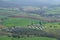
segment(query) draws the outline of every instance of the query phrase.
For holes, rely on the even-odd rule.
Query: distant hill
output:
[[[40,6],[38,7],[43,6],[48,6],[55,5],[59,5],[60,4],[59,0],[0,0],[0,7],[14,7],[27,6]]]
[[[0,0],[0,7],[17,7],[17,5],[13,3],[5,1]]]

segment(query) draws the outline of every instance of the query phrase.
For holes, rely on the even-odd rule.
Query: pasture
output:
[[[13,40],[58,40],[54,38],[42,37],[29,37],[27,38],[13,38]],[[0,40],[12,40],[12,37],[2,36],[0,36]]]
[[[28,27],[28,25],[31,25],[31,24],[39,24],[39,22],[41,22],[41,20],[35,20],[35,19],[31,19],[31,18],[9,18],[8,16],[17,15],[20,14],[21,15],[23,12],[20,12],[16,10],[10,10],[10,9],[0,9],[0,18],[3,18],[4,19],[5,18],[5,16],[8,18],[4,20],[1,22],[3,26],[6,26],[6,27],[13,27],[13,26],[17,26],[17,27]],[[44,22],[44,21],[42,21],[42,26],[44,26],[45,27],[45,30],[44,31],[46,31],[47,33],[53,33],[54,35],[59,37],[60,36],[59,29],[60,29],[60,22]],[[47,37],[33,37],[31,38],[29,37],[29,38],[20,38],[18,39],[18,38],[13,38],[14,40],[58,40],[53,38],[47,38]],[[60,12],[59,10],[60,10],[60,7],[57,8],[52,8],[45,11],[47,12],[47,14],[56,14],[56,13],[59,14]],[[12,40],[11,37],[7,37],[7,36],[0,36],[0,40]],[[40,16],[34,15],[34,16],[32,15],[33,17],[36,17],[36,16],[38,17],[40,17]],[[23,14],[23,15],[26,15],[26,14]],[[6,16],[7,14],[8,16]],[[30,16],[32,16],[30,15]],[[51,29],[53,29],[51,30]],[[6,13],[6,14],[5,14]],[[20,13],[21,13],[21,14]],[[1,16],[2,15],[2,16]],[[56,34],[56,35],[55,35]]]
[[[5,20],[4,21],[3,25],[6,26],[11,26],[9,27],[14,26],[20,26],[24,27],[28,25],[34,24],[38,24],[40,20],[36,20],[27,18],[9,18]]]
[[[46,12],[46,14],[60,14],[60,7],[55,7],[53,8],[49,8],[45,10]]]

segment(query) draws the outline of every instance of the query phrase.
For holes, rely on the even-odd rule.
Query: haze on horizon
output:
[[[19,2],[24,3],[41,3],[48,4],[59,5],[60,4],[60,0],[1,0],[6,2],[10,2],[21,3]]]
[[[45,6],[49,6],[60,5],[60,0],[0,0],[0,7],[15,7],[28,6],[38,6],[36,7]]]

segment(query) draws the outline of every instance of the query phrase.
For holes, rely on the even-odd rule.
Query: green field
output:
[[[3,20],[2,25],[7,27],[19,26],[19,27],[28,27],[27,25],[31,25],[31,24],[39,24],[39,23],[41,20],[30,19],[30,18],[9,18],[8,16],[12,16],[12,15],[19,15],[21,13],[22,14],[23,12],[20,12],[16,10],[10,10],[10,9],[0,9],[0,19],[3,18],[4,20]],[[55,22],[53,23],[53,22],[45,22],[44,21],[42,23],[44,27],[47,28],[45,29],[46,32],[55,34],[55,36],[58,36],[59,37],[60,36],[60,31],[59,31],[60,30],[60,22]],[[47,37],[20,38],[18,39],[18,38],[14,38],[14,40],[57,40],[53,38],[47,38]],[[60,7],[57,7],[57,8],[51,8],[46,10],[46,12],[47,14],[60,14]],[[0,40],[11,40],[11,37],[2,36],[0,37]],[[36,17],[37,16],[38,17],[41,17],[37,15],[34,15],[34,14],[32,15],[33,17]],[[23,14],[23,15],[26,15],[26,14]],[[7,19],[4,19],[4,18],[7,18]],[[6,15],[4,16],[4,15]],[[7,15],[9,15],[7,16]],[[5,14],[6,13],[6,14]],[[30,15],[31,16],[31,15]]]
[[[49,22],[51,23],[47,23],[43,25],[48,29],[48,28],[51,29],[60,29],[60,22]]]
[[[3,21],[3,25],[6,26],[10,27],[14,26],[27,27],[27,25],[35,24],[39,24],[40,20],[38,20],[27,18],[9,18]],[[60,29],[60,22],[55,22],[51,23],[53,22],[48,23],[50,22],[45,22],[43,21],[42,23],[45,28],[46,26],[47,30],[48,28],[51,29]],[[52,27],[51,28],[51,26],[52,26]]]
[[[24,26],[22,27],[29,25],[31,25],[33,23],[34,24],[38,24],[40,20],[36,20],[27,18],[9,18],[5,20],[4,19],[3,25],[6,26],[11,26],[9,27],[14,26]]]
[[[46,12],[46,14],[60,14],[60,7],[55,7],[53,8],[49,8],[45,10]]]
[[[30,37],[28,38],[13,38],[15,40],[58,40],[53,38],[41,37]],[[0,35],[0,40],[12,40],[12,38],[13,37],[1,36]]]

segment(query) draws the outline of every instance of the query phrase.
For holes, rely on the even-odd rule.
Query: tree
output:
[[[39,24],[42,25],[42,22],[40,20]]]
[[[52,26],[49,27],[52,28]]]

